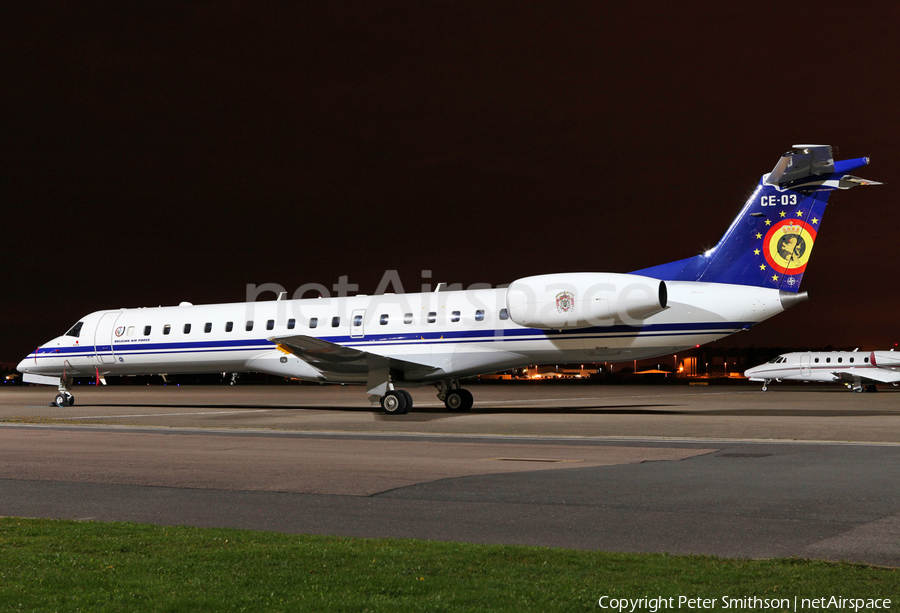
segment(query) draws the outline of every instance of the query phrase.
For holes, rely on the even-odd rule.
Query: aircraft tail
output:
[[[847,189],[861,185],[876,185],[880,183],[859,178],[846,173],[869,163],[869,158],[859,158],[834,162],[831,147],[826,145],[796,145],[783,155],[773,170],[761,178],[758,186],[717,245],[705,253],[689,258],[633,272],[637,274],[669,281],[693,281],[734,284],[772,288],[797,293],[819,231],[829,195],[837,189]]]

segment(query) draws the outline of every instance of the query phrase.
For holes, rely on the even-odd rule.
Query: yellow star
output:
[[[772,278],[773,281],[778,281],[778,277],[777,275],[773,275]]]
[[[767,219],[765,222],[766,227],[767,226],[771,225],[771,221]]]
[[[760,270],[765,270],[766,268],[766,266],[764,265],[760,265]]]
[[[813,218],[811,221],[811,223],[816,224],[818,224],[818,220],[817,218]]]
[[[797,217],[802,217],[803,213],[803,211],[798,211],[797,213]]]
[[[760,250],[759,249],[755,249],[754,252],[755,255],[759,255],[760,254]]]
[[[787,214],[783,211],[782,211],[778,214],[780,214],[780,217],[784,218],[786,215]]]
[[[761,233],[756,233],[756,235],[755,235],[757,239],[761,239],[762,237]]]

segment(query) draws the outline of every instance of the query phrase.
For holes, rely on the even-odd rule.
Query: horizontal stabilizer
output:
[[[848,189],[859,186],[882,185],[884,183],[850,175],[844,175],[839,182],[839,189]]]

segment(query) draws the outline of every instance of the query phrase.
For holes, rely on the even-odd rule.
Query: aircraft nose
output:
[[[28,372],[29,366],[33,366],[34,362],[33,358],[31,359],[27,358],[23,360],[17,365],[17,369],[20,373],[24,373]]]
[[[35,354],[33,351],[29,356],[21,360],[17,366],[17,370],[21,373],[32,372],[32,373],[37,371],[37,366],[35,358]]]

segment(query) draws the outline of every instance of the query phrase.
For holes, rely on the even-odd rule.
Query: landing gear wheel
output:
[[[74,397],[71,393],[67,392],[61,392],[55,397],[54,405],[58,407],[67,407],[74,406],[75,402]]]
[[[403,412],[403,414],[408,414],[413,406],[413,400],[410,393],[405,390],[395,390],[404,396],[406,401],[406,407]]]
[[[388,391],[381,399],[381,406],[385,413],[389,415],[399,415],[404,414],[407,410],[406,396],[400,391]]]
[[[762,391],[765,391],[763,392],[767,391],[767,386],[764,385],[762,388]]]
[[[460,412],[470,410],[473,405],[474,400],[472,395],[468,390],[462,389],[457,389],[449,391],[444,400],[445,406],[449,411]]]

